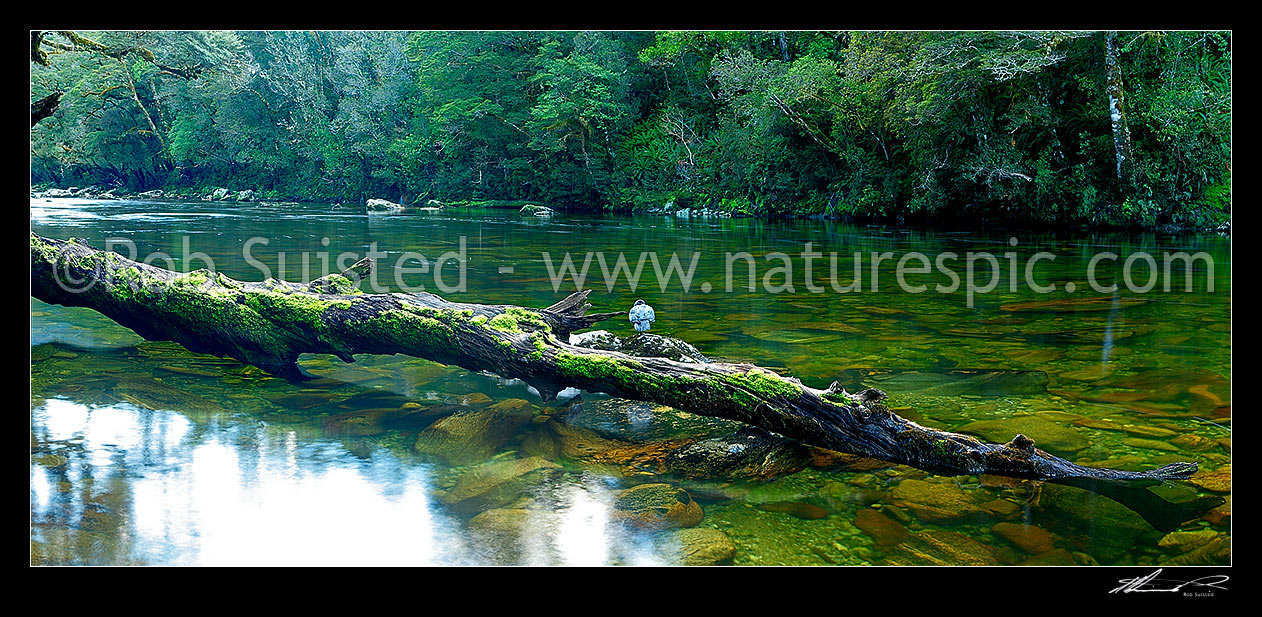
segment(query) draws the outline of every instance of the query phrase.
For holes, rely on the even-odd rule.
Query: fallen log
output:
[[[241,282],[203,269],[183,274],[141,263],[76,242],[50,239],[31,233],[31,295],[47,303],[92,308],[149,340],[172,340],[195,352],[231,357],[281,375],[300,376],[297,360],[301,353],[328,353],[352,363],[356,354],[402,354],[526,381],[548,401],[564,388],[573,387],[662,404],[698,414],[740,421],[822,448],[904,464],[946,476],[989,474],[1036,480],[1105,482],[1129,489],[1190,477],[1198,465],[1183,461],[1140,472],[1081,466],[1038,449],[1032,440],[1019,434],[1006,444],[984,443],[973,437],[924,427],[890,412],[878,390],[851,395],[835,385],[820,390],[751,364],[689,363],[579,347],[568,342],[568,334],[624,312],[586,315],[588,291],[578,292],[545,309],[451,302],[429,293],[359,293],[354,278],[372,267],[363,261],[345,272],[306,285],[281,281]]]

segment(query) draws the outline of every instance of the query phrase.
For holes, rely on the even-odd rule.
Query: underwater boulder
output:
[[[612,512],[614,519],[624,522],[639,529],[652,530],[695,526],[701,522],[703,515],[702,509],[685,489],[662,483],[653,483],[640,485],[621,492],[616,498]]]
[[[752,478],[767,479],[798,472],[811,462],[811,451],[799,442],[747,425],[730,435],[701,440],[677,449],[666,456],[666,467],[669,472],[688,478],[699,479]]]

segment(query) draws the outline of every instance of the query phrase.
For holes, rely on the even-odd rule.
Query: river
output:
[[[302,357],[305,382],[276,378],[237,361],[195,354],[171,343],[149,342],[93,311],[31,302],[31,557],[34,564],[384,565],[733,563],[737,565],[1000,564],[1107,565],[1230,563],[1231,240],[1215,235],[904,229],[823,221],[603,215],[519,216],[516,211],[458,209],[381,213],[324,205],[32,199],[31,231],[113,250],[180,269],[208,267],[241,280],[313,278],[372,252],[381,266],[364,291],[431,291],[457,301],[546,307],[581,286],[592,290],[593,311],[624,310],[643,298],[657,313],[652,332],[687,340],[710,358],[757,363],[822,388],[835,379],[850,387],[879,386],[896,412],[922,424],[1004,441],[1022,431],[1047,450],[1083,464],[1140,470],[1182,460],[1200,463],[1196,477],[1153,489],[1174,502],[1212,494],[1225,502],[1165,535],[1116,502],[1070,487],[989,477],[945,477],[902,466],[814,451],[794,464],[756,461],[754,473],[695,478],[654,467],[665,447],[732,435],[738,425],[589,392],[547,404],[521,382],[401,356]],[[662,530],[627,524],[625,490],[639,486],[688,492],[681,500],[703,513],[698,522],[683,516]],[[420,445],[452,417],[513,417],[506,430],[470,436],[476,456]],[[488,465],[501,469],[523,461],[543,466],[476,500],[456,500]],[[620,445],[622,454],[577,454],[573,441]],[[634,332],[624,317],[600,325],[622,337]]]

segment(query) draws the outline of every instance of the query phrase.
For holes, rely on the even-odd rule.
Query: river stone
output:
[[[532,415],[529,405],[523,406],[514,406],[505,401],[485,409],[455,414],[441,418],[419,433],[413,448],[417,453],[435,456],[455,465],[469,464],[487,459],[498,451],[518,429],[529,421]]]
[[[854,524],[871,538],[879,546],[891,547],[901,543],[910,538],[910,534],[902,524],[873,509],[862,509],[855,514]]]
[[[546,206],[531,204],[525,204],[519,211],[519,215],[524,216],[538,216],[542,217],[551,216],[556,213],[553,209]]]
[[[815,520],[827,518],[829,514],[827,510],[821,507],[808,503],[800,501],[781,501],[777,502],[758,503],[755,507],[760,511],[780,513],[785,513],[804,520]]]
[[[1108,311],[1142,305],[1148,302],[1146,298],[1101,296],[1084,298],[1069,298],[1035,301],[1026,301],[1001,304],[1000,310],[1011,312],[1037,312],[1068,313]]]
[[[886,392],[913,393],[923,395],[948,396],[973,395],[990,396],[1025,395],[1044,395],[1050,381],[1048,375],[1042,371],[979,370],[967,370],[923,371],[919,370],[879,372],[866,376],[865,382]]]
[[[669,472],[693,479],[751,478],[767,479],[796,472],[806,467],[811,459],[809,450],[798,442],[754,427],[744,427],[731,435],[702,440],[672,451],[666,458],[666,467]]]
[[[543,456],[550,459],[565,458],[577,460],[585,460],[597,454],[619,447],[622,443],[603,438],[594,432],[583,428],[570,426],[554,421],[545,423],[524,438],[522,444],[522,452],[533,455]]]
[[[468,514],[509,504],[515,501],[529,488],[556,476],[561,470],[560,466],[540,457],[491,462],[472,468],[459,477],[454,487],[439,499],[445,507],[458,514]]]
[[[1040,525],[1076,536],[1084,542],[1087,552],[1103,562],[1111,562],[1126,553],[1138,542],[1152,535],[1153,543],[1159,538],[1159,534],[1138,514],[1113,500],[1095,493],[1072,487],[1049,483],[1043,483],[1040,488],[1038,507],[1032,511]]]
[[[693,527],[700,523],[703,513],[701,507],[694,501],[686,490],[667,484],[654,483],[640,485],[621,492],[616,498],[612,513],[614,518],[627,523],[636,528],[651,530],[682,527]]]
[[[468,524],[468,529],[472,532],[479,535],[501,536],[515,540],[521,536],[522,532],[532,515],[538,513],[522,508],[494,508],[482,512],[473,517]]]
[[[1177,436],[1169,441],[1181,449],[1198,451],[1207,450],[1219,445],[1217,441],[1200,435],[1188,433]]]
[[[1034,525],[1001,522],[994,525],[991,529],[993,534],[1005,540],[1026,553],[1036,555],[1053,550],[1053,538],[1050,533]]]
[[[65,465],[69,462],[68,458],[62,455],[56,454],[43,454],[31,457],[32,461],[46,468],[56,468]]]
[[[630,442],[650,442],[672,439],[717,437],[734,433],[746,425],[739,422],[689,413],[665,406],[617,398],[605,398],[572,405],[555,416],[558,421],[567,425],[594,431],[604,438]]]
[[[997,559],[989,547],[961,533],[934,529],[923,531],[915,534],[907,541],[900,544],[892,550],[887,558],[887,565],[930,565],[953,566],[965,565],[974,566],[999,565]]]
[[[665,550],[680,564],[690,566],[710,566],[730,563],[736,554],[736,546],[729,536],[721,531],[709,528],[687,528],[673,531],[667,534],[666,539],[669,547]]]
[[[475,392],[462,396],[460,400],[462,405],[483,405],[492,401],[491,397],[481,392]],[[523,401],[523,399],[512,399],[510,400]]]
[[[401,410],[390,408],[384,409],[368,409],[333,415],[324,420],[324,429],[326,434],[338,436],[371,436],[383,433],[388,430],[386,422],[390,419],[403,414]]]
[[[1177,446],[1167,442],[1149,439],[1135,438],[1123,438],[1122,444],[1136,448],[1154,450],[1177,452],[1179,450]]]
[[[405,209],[403,205],[383,199],[374,199],[376,198],[367,200],[366,205],[367,209],[371,211],[397,211]]]
[[[1078,564],[1071,553],[1064,549],[1054,549],[1031,557],[1017,565],[1026,566],[1074,566]]]
[[[1218,532],[1208,529],[1193,531],[1178,531],[1167,534],[1158,542],[1158,546],[1165,548],[1171,548],[1181,553],[1185,553],[1209,543],[1219,536]]]
[[[524,538],[527,534],[533,518],[543,515],[543,512],[517,508],[509,509],[494,508],[480,513],[469,520],[468,527],[469,533],[476,549],[498,563],[517,563],[521,558]]]
[[[932,523],[946,523],[983,520],[989,517],[988,512],[975,502],[972,496],[954,484],[943,482],[932,482],[914,479],[904,479],[894,486],[891,495],[892,504],[911,510],[922,521]]]
[[[883,484],[879,486],[875,484],[868,486],[859,485],[852,479],[851,483],[833,482],[828,482],[817,491],[817,495],[814,501],[834,512],[841,512],[849,510],[854,506],[867,506],[882,500],[885,495]],[[871,474],[856,474],[855,475],[875,479]]]
[[[1220,536],[1199,547],[1181,555],[1172,558],[1162,563],[1162,565],[1173,566],[1216,565],[1231,565],[1231,541],[1228,537]]]
[[[1227,464],[1215,470],[1203,470],[1199,471],[1188,480],[1197,486],[1211,491],[1225,493],[1231,492],[1231,464]]]
[[[957,432],[971,434],[991,443],[1006,443],[1019,433],[1034,440],[1036,447],[1055,454],[1068,455],[1084,449],[1090,445],[1089,440],[1076,430],[1069,427],[1034,416],[1016,416],[1008,419],[975,421],[960,427]]]

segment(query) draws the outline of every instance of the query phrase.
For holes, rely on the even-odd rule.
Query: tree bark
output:
[[[55,92],[31,104],[31,128],[33,128],[42,120],[54,114],[58,108],[63,92]]]
[[[231,357],[282,375],[299,376],[296,361],[300,353],[328,353],[352,363],[354,354],[403,354],[526,381],[547,401],[568,386],[667,405],[690,412],[748,423],[822,448],[899,463],[946,475],[992,474],[1038,480],[1087,480],[1126,486],[1145,486],[1190,476],[1197,468],[1196,463],[1173,463],[1150,471],[1136,472],[1080,466],[1036,448],[1033,441],[1019,434],[1007,444],[988,444],[968,436],[924,427],[891,413],[876,390],[853,396],[835,385],[820,390],[754,365],[719,363],[696,364],[583,348],[567,343],[567,334],[624,312],[587,315],[586,290],[544,309],[449,302],[429,293],[364,294],[355,289],[355,278],[371,267],[362,261],[343,273],[306,284],[270,280],[248,284],[203,269],[183,274],[136,262],[78,243],[44,238],[31,233],[31,295],[45,302],[93,309],[151,340],[171,340],[195,352]]]
[[[1134,164],[1129,127],[1125,110],[1125,99],[1122,76],[1119,66],[1116,31],[1108,31],[1105,36],[1106,49],[1105,62],[1107,74],[1107,86],[1111,124],[1115,149],[1116,172],[1125,193],[1130,194],[1133,188],[1134,178]]]

